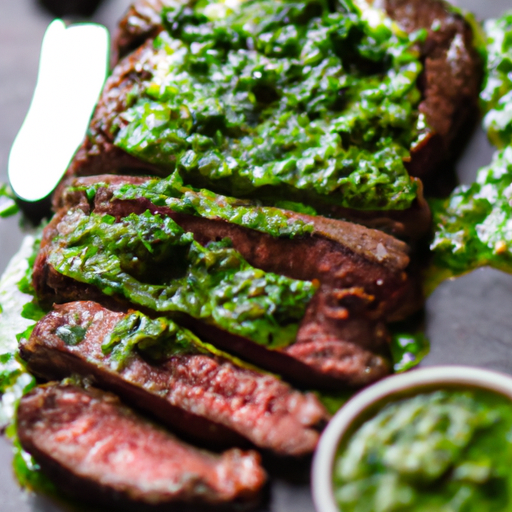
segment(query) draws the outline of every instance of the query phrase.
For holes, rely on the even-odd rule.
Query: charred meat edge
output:
[[[22,447],[31,454],[57,486],[71,496],[81,498],[86,502],[139,510],[142,504],[178,507],[187,504],[186,508],[194,504],[221,506],[236,502],[254,501],[266,480],[266,475],[260,464],[260,456],[255,452],[243,452],[238,449],[232,449],[221,454],[214,454],[188,445],[160,427],[137,415],[111,394],[92,388],[84,389],[76,386],[51,384],[36,388],[22,398],[17,411],[17,432]]]
[[[385,0],[384,6],[388,14],[409,32],[424,28],[428,30],[428,38],[420,47],[424,69],[419,85],[424,94],[418,110],[425,115],[429,127],[422,136],[422,142],[413,147],[411,161],[406,163],[411,175],[430,180],[432,176],[445,169],[460,141],[468,135],[478,114],[478,96],[482,73],[482,62],[473,44],[473,35],[469,24],[442,0]],[[128,55],[114,68],[112,77],[108,80],[90,127],[94,137],[87,137],[69,169],[66,176],[99,174],[107,172],[119,173],[128,170],[159,175],[158,168],[140,161],[114,146],[109,127],[114,114],[126,108],[126,95],[132,84],[145,78],[144,63],[151,59],[151,39],[161,30],[159,11],[168,3],[164,0],[140,0],[134,2],[119,24],[116,47],[121,55],[135,48],[134,53]],[[418,198],[409,210],[382,212],[358,211],[335,207],[328,208],[323,213],[337,216],[403,237],[419,238],[427,232],[430,226],[430,212],[420,188]]]
[[[128,313],[111,311],[93,302],[74,302],[57,306],[37,324],[29,340],[20,344],[20,355],[26,360],[31,371],[48,379],[60,379],[76,374],[91,378],[100,387],[114,392],[133,405],[143,409],[189,438],[211,446],[247,445],[247,439],[258,447],[285,456],[301,456],[312,452],[316,447],[320,430],[330,417],[314,395],[300,393],[272,375],[241,367],[221,357],[205,354],[176,354],[161,362],[150,362],[134,352],[124,368],[115,370],[109,356],[102,352],[101,345],[104,339]],[[84,339],[75,346],[67,345],[59,336],[59,327],[75,325],[87,330]]]

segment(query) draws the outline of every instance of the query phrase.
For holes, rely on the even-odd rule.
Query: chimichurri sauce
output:
[[[306,235],[315,232],[313,224],[291,216],[289,212],[279,208],[262,206],[258,200],[239,199],[217,194],[205,189],[197,189],[185,186],[179,174],[175,172],[164,179],[155,179],[142,184],[125,184],[113,191],[114,199],[131,200],[143,197],[149,199],[154,205],[165,206],[176,212],[199,216],[210,219],[221,219],[228,222],[269,234],[274,237],[292,238]],[[99,182],[91,186],[83,186],[73,187],[72,190],[85,191],[90,201],[93,199],[98,189],[107,185]],[[282,206],[292,210],[315,215],[316,212],[300,207],[303,205],[292,203],[287,203]]]
[[[435,267],[449,270],[454,276],[485,265],[512,272],[512,147],[508,147],[496,154],[491,164],[479,171],[476,182],[471,185],[459,186],[447,200],[432,202],[434,218],[435,233],[431,248],[434,254],[433,262]]]
[[[489,20],[484,24],[488,53],[485,85],[480,96],[483,109],[486,113],[483,123],[491,142],[501,149],[495,153],[491,164],[480,169],[474,184],[458,186],[447,199],[431,201],[434,224],[434,235],[431,247],[433,254],[433,266],[428,272],[427,287],[430,291],[443,279],[463,274],[479,267],[489,266],[508,272],[512,272],[512,66],[512,12],[498,19]]]
[[[186,182],[238,197],[254,195],[270,202],[280,197],[312,204],[328,202],[355,209],[406,209],[416,197],[416,184],[408,175],[403,164],[426,122],[416,109],[421,97],[415,84],[422,68],[414,44],[425,32],[409,35],[403,32],[381,11],[370,9],[372,22],[349,1],[331,2],[320,0],[297,2],[285,0],[247,0],[229,8],[226,3],[199,1],[192,6],[165,7],[162,13],[165,30],[154,40],[155,54],[143,67],[151,76],[135,87],[131,96],[132,105],[114,125],[115,144],[131,154],[171,172],[177,169]]]
[[[512,456],[512,410],[509,400],[499,395],[481,390],[468,391],[442,390],[416,396],[389,404],[359,428],[350,438],[346,446],[342,446],[336,460],[334,472],[335,494],[341,511],[348,512],[503,512],[512,510],[512,478],[510,467]]]
[[[119,371],[123,369],[136,351],[144,357],[156,363],[166,360],[175,355],[190,354],[203,354],[219,356],[237,366],[247,368],[255,368],[255,367],[201,340],[190,331],[180,326],[167,317],[152,318],[138,311],[133,311],[118,322],[110,333],[106,335],[102,343],[102,352],[109,355],[109,362],[112,369]]]
[[[484,126],[492,143],[500,148],[511,144],[512,140],[512,10],[498,19],[492,19],[485,22],[484,27],[487,38],[487,71],[485,84],[480,96],[483,108],[487,113],[484,119]]]

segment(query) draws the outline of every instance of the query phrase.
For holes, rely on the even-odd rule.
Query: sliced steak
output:
[[[93,302],[74,302],[58,306],[37,324],[29,340],[20,345],[21,356],[26,360],[31,371],[48,379],[62,378],[75,374],[91,378],[98,386],[114,392],[130,403],[146,411],[189,438],[211,445],[247,444],[247,439],[259,447],[282,455],[299,456],[313,452],[318,440],[319,430],[328,419],[326,411],[312,394],[302,394],[270,374],[260,373],[219,356],[189,349],[158,362],[148,360],[135,351],[123,368],[117,368],[112,357],[103,353],[101,344],[127,314],[106,309]],[[78,329],[85,331],[83,340],[75,344],[66,343],[62,330]]]
[[[114,68],[106,83],[88,130],[88,134],[72,161],[65,175],[65,180],[78,176],[94,176],[104,174],[113,174],[148,175],[164,177],[168,174],[168,170],[136,158],[114,145],[115,131],[114,126],[122,126],[125,122],[120,115],[130,106],[132,88],[149,77],[156,56],[150,39],[118,63]],[[366,210],[356,210],[318,204],[317,209],[322,214],[333,216],[374,228],[405,239],[418,239],[427,233],[431,225],[430,209],[423,196],[423,190],[420,182],[416,199],[411,207],[406,210],[374,211]],[[59,197],[62,187],[56,190],[56,202],[60,201]]]
[[[285,377],[295,383],[306,386],[338,388],[342,385],[360,387],[380,379],[391,371],[389,348],[389,336],[384,323],[385,315],[375,305],[375,297],[360,286],[341,288],[329,284],[320,286],[313,300],[305,304],[306,312],[301,321],[295,341],[291,346],[271,349],[257,343],[242,335],[231,332],[214,322],[209,322],[188,315],[186,311],[173,309],[165,313],[206,340],[255,364]],[[85,215],[81,210],[63,210],[56,215],[45,229],[42,245],[33,269],[33,283],[39,300],[49,306],[56,302],[65,302],[77,300],[116,301],[129,307],[128,297],[108,290],[108,296],[98,288],[59,273],[48,261],[53,257],[61,258],[59,254],[66,246],[65,240],[58,237],[74,230],[78,218]],[[133,305],[140,309],[141,305],[135,301]]]
[[[442,0],[385,0],[382,4],[389,16],[395,20],[409,33],[423,28],[429,32],[426,41],[419,45],[425,69],[419,84],[423,97],[418,109],[425,117],[426,126],[418,143],[411,148],[412,156],[407,165],[410,174],[425,179],[443,169],[443,164],[452,158],[458,139],[465,136],[471,131],[477,116],[478,97],[482,74],[482,62],[474,46],[472,29],[462,16]],[[143,172],[160,175],[166,172],[157,166],[138,161],[113,145],[113,123],[119,124],[119,114],[126,109],[130,100],[130,89],[146,77],[154,56],[151,47],[151,38],[162,29],[159,12],[167,0],[136,0],[120,22],[116,46],[121,54],[137,48],[116,66],[106,85],[90,127],[89,134],[68,170],[68,175],[91,175],[106,172]],[[332,207],[322,212],[335,215],[401,236],[422,236],[430,227],[429,207],[422,197],[421,188],[417,200],[407,211],[369,212]]]
[[[17,432],[22,447],[34,457],[43,470],[63,491],[88,503],[103,504],[123,509],[138,510],[144,505],[158,505],[181,509],[183,504],[188,511],[193,504],[213,505],[217,506],[254,500],[266,480],[265,472],[259,464],[259,454],[232,449],[219,456],[187,445],[163,429],[135,414],[112,395],[92,388],[84,389],[70,385],[47,385],[35,389],[21,399],[17,412]]]
[[[121,200],[114,197],[115,191],[127,184],[139,185],[150,178],[102,175],[96,177],[78,178],[68,183],[68,187],[63,189],[56,207],[67,209],[79,207],[87,214],[92,212],[111,215],[120,219],[132,213],[140,214],[145,211],[170,217],[187,232],[192,232],[196,240],[203,245],[226,238],[231,239],[233,245],[252,266],[271,272],[302,280],[316,279],[332,288],[351,288],[355,286],[365,289],[365,293],[374,297],[371,305],[375,318],[382,318],[388,315],[399,318],[401,306],[410,311],[413,304],[405,304],[405,299],[411,298],[414,281],[407,274],[409,260],[407,244],[378,230],[373,230],[356,224],[324,217],[307,215],[269,207],[268,212],[276,211],[285,215],[291,221],[301,221],[312,227],[312,232],[299,236],[274,236],[262,231],[231,222],[210,214],[208,217],[185,213],[176,208],[155,205],[139,191],[135,199]],[[201,192],[187,187],[186,202],[201,201]],[[85,190],[98,183],[105,183],[97,188],[93,202],[89,202]],[[218,204],[226,203],[230,199],[219,195],[215,197]],[[423,299],[418,293],[415,306],[419,308]],[[254,206],[255,216],[261,211],[260,207]]]

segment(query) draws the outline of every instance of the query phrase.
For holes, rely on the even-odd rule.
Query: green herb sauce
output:
[[[435,233],[431,246],[433,253],[433,264],[435,268],[433,272],[445,270],[446,275],[458,275],[482,266],[488,265],[512,273],[512,147],[507,147],[495,155],[491,164],[479,170],[476,182],[471,185],[458,186],[447,200],[433,201],[432,206],[434,219]]]
[[[345,445],[341,447],[335,464],[334,477],[336,499],[342,512],[481,512],[485,511],[506,512],[512,508],[512,480],[510,473],[510,462],[512,455],[512,414],[509,400],[497,394],[480,390],[470,391],[442,390],[409,398],[387,405],[371,419],[358,428]]]
[[[392,336],[390,347],[393,363],[394,373],[401,373],[417,366],[422,359],[429,353],[430,347],[429,341],[423,332],[394,332]]]
[[[13,443],[13,470],[18,480],[23,487],[51,494],[55,494],[55,489],[33,458],[22,449],[17,439],[15,420],[15,413],[19,399],[36,385],[35,378],[26,370],[24,361],[18,357],[18,343],[21,338],[27,338],[35,326],[35,322],[41,318],[42,311],[33,300],[27,282],[40,241],[38,236],[27,235],[19,251],[12,259],[0,280],[0,428],[5,428],[5,434]]]
[[[294,343],[299,323],[316,289],[313,282],[295,280],[253,268],[232,247],[228,239],[204,247],[194,241],[191,233],[185,233],[172,219],[146,213],[139,215],[131,214],[117,224],[112,216],[95,214],[88,216],[76,211],[70,223],[70,232],[57,238],[55,242],[60,248],[50,253],[49,262],[57,271],[78,281],[94,285],[107,295],[120,295],[135,304],[157,312],[171,314],[184,313],[232,333],[244,336],[269,348],[278,348]]]
[[[491,142],[502,150],[496,152],[490,165],[479,170],[474,184],[457,187],[447,199],[431,201],[434,224],[434,236],[431,245],[434,260],[426,273],[425,290],[428,295],[443,280],[460,275],[482,266],[489,266],[508,272],[512,272],[512,76],[512,11],[499,18],[486,21],[484,27],[486,38],[487,62],[485,84],[480,96],[482,107],[486,113],[483,123]]]
[[[254,368],[253,366],[216,348],[209,344],[202,341],[190,331],[180,326],[167,317],[152,318],[138,311],[134,311],[123,318],[105,338],[102,344],[103,353],[110,356],[109,361],[111,367],[117,371],[122,370],[135,350],[146,358],[156,362],[162,361],[176,355],[185,354],[206,354],[221,357],[230,361],[237,366],[248,368]]]
[[[35,385],[35,378],[27,372],[23,361],[18,357],[18,341],[29,336],[37,320],[41,317],[39,309],[33,301],[33,296],[26,293],[18,288],[18,284],[23,281],[29,269],[29,264],[35,251],[39,246],[38,238],[27,234],[18,253],[14,256],[0,280],[0,428],[4,428],[13,423],[17,403],[20,397]]]
[[[484,87],[480,95],[483,108],[486,113],[483,123],[491,142],[499,148],[512,144],[512,10],[499,18],[486,21],[484,27],[487,38],[487,72]]]
[[[130,200],[142,197],[149,199],[154,205],[167,207],[176,212],[199,216],[209,219],[221,219],[228,222],[269,234],[274,237],[280,237],[293,238],[310,234],[314,231],[314,225],[294,217],[288,212],[279,208],[261,206],[257,200],[242,200],[217,194],[205,189],[197,189],[185,186],[179,174],[175,172],[165,179],[155,179],[143,184],[126,184],[114,190],[114,199]],[[72,190],[85,190],[91,200],[98,189],[106,185],[98,183],[89,187],[73,187]],[[297,204],[286,202],[283,206],[288,206],[288,210],[305,210]],[[314,210],[306,209],[308,214],[316,214]]]
[[[56,333],[67,345],[72,346],[78,345],[85,337],[87,329],[81,326],[61,326],[57,328]]]
[[[19,211],[18,205],[16,204],[15,197],[9,185],[0,182],[0,218],[6,218],[14,215],[18,213]]]
[[[285,0],[246,0],[231,8],[224,3],[199,0],[193,7],[180,5],[165,8],[161,14],[165,30],[154,41],[156,56],[143,64],[150,77],[134,87],[130,97],[132,105],[114,121],[115,145],[169,173],[177,169],[187,182],[239,197],[256,196],[270,202],[282,197],[310,204],[333,204],[356,209],[406,209],[416,197],[417,185],[409,176],[403,164],[425,128],[425,119],[416,110],[421,97],[415,83],[422,69],[414,43],[425,36],[425,30],[411,36],[403,32],[382,12],[368,6],[362,11],[349,1],[334,3],[323,0],[296,2]]]

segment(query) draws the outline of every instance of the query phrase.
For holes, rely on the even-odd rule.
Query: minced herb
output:
[[[483,124],[488,133],[489,138],[494,145],[500,148],[512,144],[512,10],[497,19],[487,20],[484,25],[487,38],[487,71],[485,84],[480,96],[484,110],[486,114]]]
[[[429,340],[423,332],[397,332],[392,334],[390,346],[392,356],[394,372],[401,373],[417,366],[424,357],[429,353],[430,347]]]
[[[512,66],[512,11],[499,18],[486,21],[484,27],[487,39],[487,67],[485,83],[480,96],[483,109],[486,113],[483,124],[492,143],[502,150],[495,153],[491,164],[479,170],[474,184],[458,186],[448,198],[431,202],[434,222],[434,237],[431,245],[433,260],[426,277],[426,292],[431,292],[442,280],[465,273],[482,266],[489,266],[508,272],[512,272]]]
[[[512,481],[510,474],[512,416],[509,399],[487,391],[459,391],[454,389],[421,394],[386,405],[373,417],[360,426],[340,449],[334,468],[335,495],[341,510],[345,512],[428,512],[435,511],[458,512],[480,512],[484,511],[503,512],[511,510]]]
[[[14,215],[19,212],[19,208],[15,200],[15,197],[11,189],[8,185],[4,183],[0,183],[0,218],[6,218]]]
[[[18,340],[29,336],[37,320],[41,317],[41,313],[33,302],[33,297],[18,288],[18,284],[25,276],[29,266],[28,261],[38,243],[38,239],[31,235],[27,235],[20,250],[13,258],[0,280],[0,425],[1,429],[13,423],[17,402],[22,395],[34,386],[36,380],[26,369],[24,363],[18,356]]]
[[[41,316],[42,311],[33,300],[33,296],[27,293],[26,279],[33,261],[33,256],[39,247],[39,240],[37,236],[27,235],[19,251],[12,259],[0,280],[0,428],[5,430],[6,435],[13,443],[14,456],[13,461],[13,470],[20,484],[24,487],[38,491],[49,492],[54,490],[53,486],[30,455],[22,449],[17,439],[15,416],[19,399],[36,385],[35,377],[28,372],[23,361],[18,357],[18,343],[20,339],[28,337]]]
[[[281,198],[312,204],[333,204],[356,209],[406,209],[416,197],[417,186],[404,167],[410,148],[418,142],[425,127],[425,118],[416,110],[421,97],[416,83],[422,68],[414,43],[426,35],[425,30],[409,36],[383,13],[368,6],[362,11],[350,1],[309,0],[299,3],[289,0],[247,0],[228,8],[226,3],[201,0],[191,5],[175,5],[163,8],[162,17],[165,30],[154,41],[156,55],[143,65],[150,77],[137,84],[130,95],[131,106],[114,121],[115,145],[169,173],[177,169],[187,182],[239,197],[255,196],[269,201]]]
[[[40,466],[31,455],[22,448],[16,436],[13,443],[13,471],[21,487],[24,489],[42,493],[55,499],[61,501],[63,498],[55,485],[43,471]]]
[[[56,331],[57,336],[64,341],[66,345],[73,346],[77,345],[84,340],[87,330],[85,327],[79,326],[59,326]]]
[[[269,234],[275,237],[287,237],[292,238],[312,233],[314,229],[313,225],[298,218],[294,218],[290,213],[279,208],[261,206],[257,200],[244,200],[217,194],[205,189],[197,189],[184,185],[182,179],[179,174],[175,172],[165,179],[156,179],[140,184],[125,184],[114,190],[113,198],[123,200],[130,200],[142,197],[149,199],[152,203],[158,206],[165,206],[176,212],[199,216],[209,219],[221,219],[228,222]],[[93,198],[98,188],[106,185],[99,183],[92,186],[84,187],[90,200]],[[306,213],[317,213],[293,203],[284,202],[283,207],[288,206],[290,210],[306,210]],[[83,187],[74,187],[73,190],[85,190]]]
[[[189,331],[179,326],[171,320],[165,317],[151,318],[138,311],[129,314],[116,324],[114,328],[105,338],[102,344],[102,353],[109,354],[111,364],[118,370],[123,368],[135,348],[152,359],[159,360],[178,354],[200,353],[199,344],[194,343],[199,339]]]
[[[146,358],[156,362],[162,361],[176,355],[185,354],[206,354],[221,357],[231,362],[237,366],[254,369],[255,367],[202,341],[190,331],[180,326],[167,317],[152,318],[139,311],[133,311],[116,324],[113,329],[104,339],[102,345],[103,354],[109,355],[109,364],[116,371],[122,370],[135,350]]]
[[[299,281],[251,267],[232,246],[229,240],[209,244],[206,248],[194,241],[192,233],[186,233],[172,219],[146,213],[139,215],[131,214],[118,222],[109,215],[85,215],[78,211],[69,219],[70,233],[61,235],[54,241],[56,248],[49,256],[49,263],[60,273],[82,282],[95,286],[108,295],[119,295],[138,305],[160,313],[175,314],[184,313],[232,333],[247,337],[270,348],[278,348],[294,343],[299,321],[303,318],[306,307],[316,290],[316,284],[308,281]]]
[[[433,265],[438,269],[445,269],[452,275],[458,275],[482,266],[490,266],[512,273],[512,147],[507,147],[495,155],[491,164],[479,170],[475,184],[458,186],[448,199],[432,202],[434,219],[435,233],[431,248],[433,252]]]

